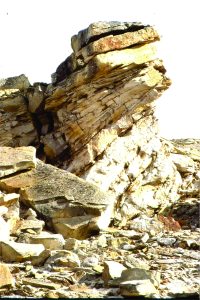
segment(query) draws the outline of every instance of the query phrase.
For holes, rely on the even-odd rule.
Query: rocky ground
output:
[[[171,220],[168,229],[162,220],[139,218],[129,223],[126,228],[110,227],[105,231],[86,240],[79,240],[72,238],[63,240],[58,243],[58,235],[49,234],[49,238],[39,238],[38,234],[39,230],[29,228],[22,231],[17,239],[21,241],[34,236],[34,241],[39,241],[45,244],[51,238],[51,247],[50,256],[45,260],[40,258],[41,262],[36,262],[29,260],[21,262],[10,263],[1,263],[0,291],[1,297],[7,296],[64,298],[108,298],[113,297],[122,298],[128,296],[145,296],[151,298],[186,298],[190,296],[192,300],[198,296],[200,280],[199,272],[200,262],[199,243],[200,229],[195,227],[182,229],[176,228]],[[20,255],[24,255],[23,243],[21,244]],[[7,256],[12,255],[12,259],[16,260],[13,254],[8,249]]]
[[[159,136],[158,124],[155,114],[155,101],[171,84],[162,61],[157,58],[156,45],[160,38],[155,28],[139,23],[115,22],[97,22],[72,37],[71,43],[73,52],[57,69],[52,76],[52,84],[36,83],[31,86],[27,78],[23,75],[0,80],[0,297],[61,298],[114,298],[139,297],[163,299],[184,298],[197,299],[199,294],[200,276],[199,272],[200,256],[199,202],[200,198],[200,141],[195,139],[175,140],[169,141]]]

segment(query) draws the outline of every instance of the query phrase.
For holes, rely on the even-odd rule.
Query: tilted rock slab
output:
[[[76,161],[81,161],[84,156],[88,159],[82,163],[82,170],[92,163],[93,160],[104,151],[107,145],[96,151],[96,141],[104,130],[108,130],[109,133],[113,134],[113,126],[123,117],[129,118],[128,124],[128,129],[135,122],[132,115],[144,112],[151,107],[151,103],[160,96],[162,92],[168,88],[170,84],[170,80],[165,76],[165,69],[161,61],[157,59],[156,48],[156,44],[159,39],[159,35],[153,27],[144,25],[140,23],[99,22],[92,24],[87,28],[72,38],[72,47],[74,51],[57,69],[56,73],[53,76],[55,85],[49,86],[47,96],[45,100],[45,110],[48,112],[53,112],[54,126],[54,130],[45,135],[42,139],[44,146],[44,150],[48,158],[53,159],[59,158],[60,154],[65,154],[65,168]],[[122,130],[115,128],[119,135]],[[78,174],[80,170],[75,170],[73,172]],[[82,157],[77,159],[77,155]]]
[[[105,228],[109,225],[112,214],[114,199],[107,193],[101,192],[98,187],[83,180],[72,174],[37,160],[36,168],[10,177],[0,179],[0,188],[8,192],[11,191],[16,191],[20,193],[20,199],[28,206],[34,209],[46,220],[53,224],[56,231],[61,233],[66,237],[70,237],[83,238],[87,236],[92,232],[97,231],[101,228]],[[77,217],[86,220],[83,227],[82,222],[78,222],[72,230],[67,231],[67,224]],[[66,230],[60,229],[63,225],[63,222]],[[23,152],[22,150],[21,156],[23,156]],[[8,148],[8,154],[10,148]]]

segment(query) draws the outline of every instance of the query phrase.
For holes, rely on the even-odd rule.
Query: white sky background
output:
[[[51,79],[50,75],[54,72],[59,64],[71,53],[70,40],[72,35],[85,28],[91,23],[97,21],[138,21],[146,24],[155,25],[161,36],[161,40],[159,48],[159,58],[163,59],[168,75],[173,81],[172,85],[157,102],[157,115],[160,121],[160,128],[162,136],[169,138],[200,138],[199,120],[200,110],[200,98],[198,88],[200,84],[200,58],[200,45],[199,41],[200,35],[200,0],[83,0],[0,0],[0,28],[1,36],[0,57],[0,78],[12,77],[24,73],[29,79],[31,83],[41,81],[50,83]]]

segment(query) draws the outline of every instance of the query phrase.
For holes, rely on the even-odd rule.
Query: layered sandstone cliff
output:
[[[29,244],[35,241],[33,232],[24,237],[22,233],[32,227],[37,232],[42,230],[45,221],[48,230],[53,230],[66,239],[73,238],[82,240],[112,225],[147,233],[153,237],[165,229],[179,231],[182,225],[194,228],[198,227],[198,204],[200,196],[200,156],[199,141],[169,141],[160,137],[158,123],[155,114],[155,101],[171,84],[162,61],[157,57],[156,46],[160,38],[155,28],[139,23],[99,22],[92,24],[86,29],[73,36],[71,41],[73,52],[57,69],[53,75],[51,84],[35,83],[32,87],[25,75],[0,81],[0,209],[0,216],[0,233],[6,235],[1,244],[0,253],[6,262],[12,260],[13,252],[20,242]],[[31,260],[33,264],[43,263],[51,254],[40,247],[37,254],[25,256],[18,253],[18,261]],[[43,220],[38,222],[34,212]],[[63,248],[62,242],[58,241],[59,247]],[[27,220],[31,216],[31,225]],[[183,207],[188,207],[184,212]],[[1,230],[5,226],[6,230]]]

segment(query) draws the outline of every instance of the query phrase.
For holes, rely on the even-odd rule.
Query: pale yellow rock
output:
[[[43,231],[38,235],[32,235],[29,240],[31,242],[29,243],[38,244],[43,244],[46,250],[47,249],[52,250],[56,250],[63,249],[63,247],[65,243],[63,236],[60,234],[54,234],[47,232]]]
[[[14,279],[10,271],[9,267],[5,264],[0,263],[0,288],[8,288],[12,286],[14,286]]]
[[[120,283],[120,293],[121,295],[126,297],[127,296],[147,296],[158,295],[159,292],[158,291],[149,279],[144,279],[146,280],[133,280],[127,281]]]
[[[177,154],[173,154],[173,152],[170,156],[172,160],[176,166],[178,171],[182,172],[186,172],[193,173],[195,172],[195,164],[192,158],[189,157],[185,155]]]
[[[32,260],[35,258],[39,257],[45,249],[43,245],[41,244],[32,244],[18,243],[10,241],[2,241],[0,242],[1,254],[3,261],[8,262],[22,262],[28,260]]]
[[[114,68],[122,66],[127,66],[131,64],[135,66],[145,63],[152,60],[156,59],[156,44],[152,43],[128,49],[112,51],[104,54],[97,54],[94,61],[101,72],[107,72],[113,68]]]
[[[55,251],[51,251],[51,255],[47,260],[45,263],[45,266],[52,265],[54,265],[60,267],[65,267],[69,268],[80,267],[80,262],[79,258],[77,254],[67,250],[53,250]]]
[[[5,147],[0,147],[0,177],[3,177],[14,173],[18,171],[27,170],[35,167],[36,165],[36,150],[34,147],[28,146],[30,147],[21,147],[17,148]]]
[[[87,215],[85,216],[80,216],[68,218],[54,218],[53,221],[53,225],[56,232],[62,234],[64,238],[87,239],[93,232],[100,230],[99,229],[96,223],[97,223],[96,218],[93,217],[95,216]]]

